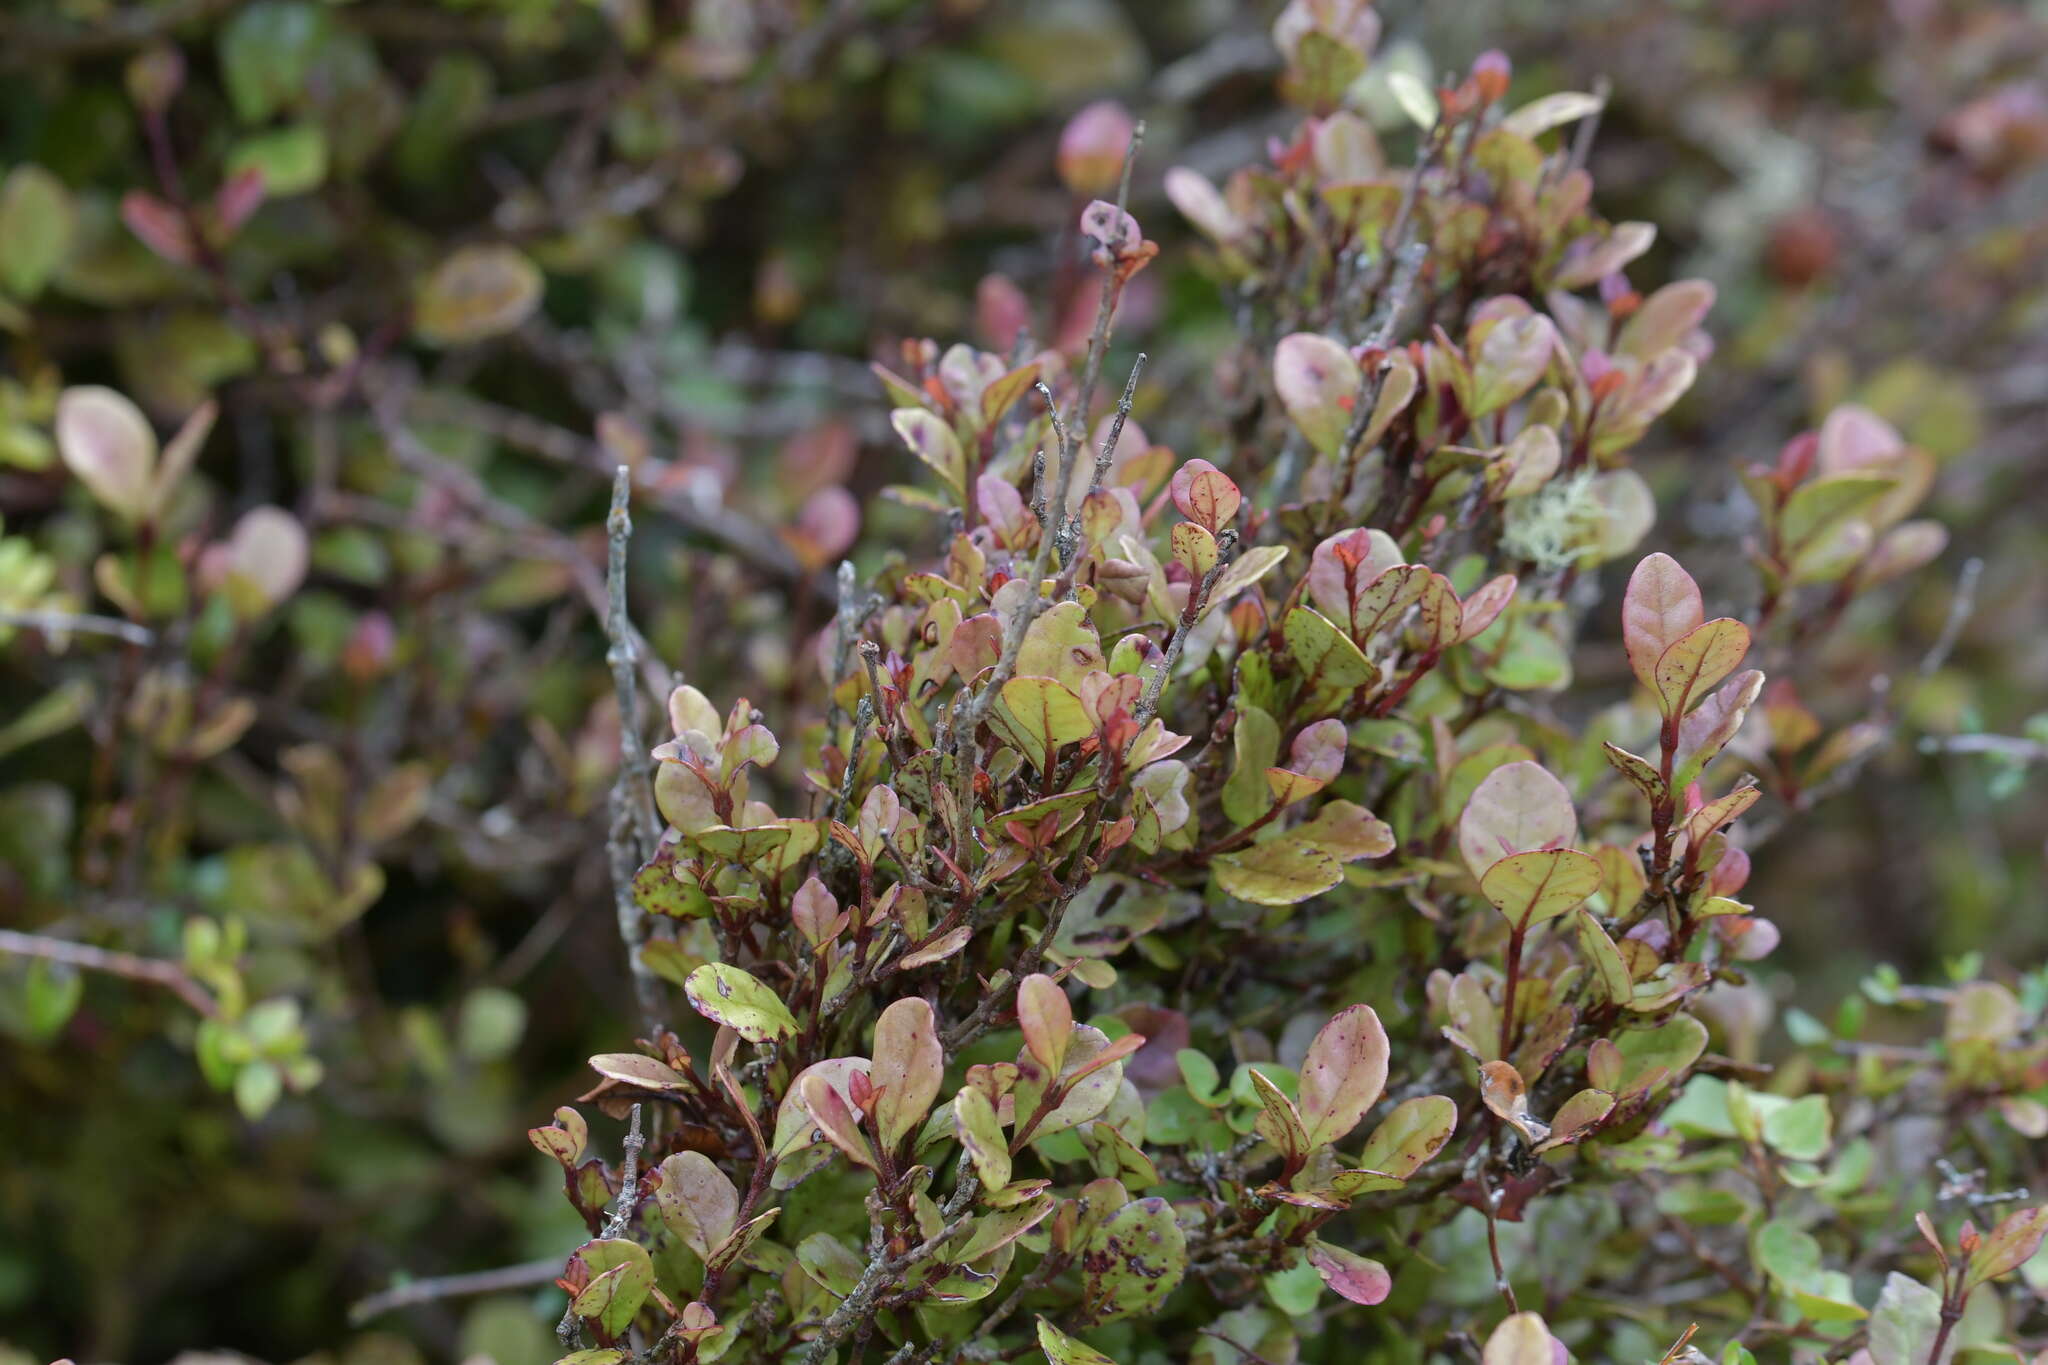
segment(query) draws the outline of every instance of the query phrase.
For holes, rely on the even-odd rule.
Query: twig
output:
[[[145,627],[120,619],[101,615],[72,613],[50,610],[0,608],[0,626],[39,630],[46,634],[78,633],[107,635],[144,647],[152,645],[156,639],[154,633]]]
[[[1929,736],[1921,739],[1919,746],[1922,752],[1970,753],[1991,754],[2025,763],[2048,760],[2048,745],[2024,738],[1995,734],[1964,734],[1949,736]]]
[[[617,1238],[627,1230],[638,1202],[639,1173],[638,1162],[644,1143],[641,1126],[642,1106],[635,1102],[630,1111],[628,1132],[624,1142],[620,1192],[617,1205],[599,1235],[603,1239]],[[575,1302],[573,1294],[557,1327],[557,1336],[565,1349],[573,1351],[582,1337],[582,1324],[575,1311]]]
[[[199,1013],[210,1018],[218,1015],[217,1003],[185,969],[175,962],[100,948],[63,939],[0,929],[0,951],[81,967],[168,988]]]
[[[611,818],[607,846],[618,925],[645,1025],[651,1030],[660,1027],[663,1005],[659,980],[641,957],[647,938],[645,917],[633,894],[633,881],[641,865],[654,851],[654,818],[649,808],[650,795],[644,779],[636,777],[645,761],[639,729],[639,698],[636,678],[637,650],[627,606],[628,551],[632,532],[630,505],[632,487],[629,467],[620,464],[615,473],[607,529],[608,539],[606,632],[610,643],[606,658],[612,672],[618,712],[619,736],[619,766],[611,791]]]
[[[1002,687],[1011,679],[1026,634],[1045,604],[1040,589],[1050,563],[1051,551],[1063,532],[1078,449],[1077,429],[1085,424],[1109,340],[1116,301],[1121,289],[1118,272],[1113,264],[1106,269],[1093,330],[1088,345],[1082,381],[1074,409],[1064,422],[1051,394],[1042,382],[1037,387],[1046,404],[1058,439],[1059,461],[1056,487],[1045,499],[1044,521],[1023,597],[1006,626],[1003,647],[993,672],[966,712],[967,735],[975,733]],[[1131,173],[1144,137],[1144,123],[1138,123],[1126,151],[1115,207],[1121,224],[1128,198]]]
[[[1605,73],[1595,76],[1591,93],[1599,101],[1598,106],[1580,122],[1575,134],[1569,165],[1572,170],[1582,169],[1586,165],[1606,107],[1612,92],[1612,83]]]
[[[1229,562],[1236,540],[1235,530],[1226,530],[1219,540],[1219,554],[1216,562],[1190,594],[1180,620],[1170,638],[1161,663],[1148,681],[1134,714],[1134,718],[1141,728],[1156,712],[1161,693],[1183,650],[1187,636],[1205,609],[1214,586]]]
[[[964,1213],[980,1190],[979,1180],[972,1170],[962,1170],[957,1188],[941,1210],[946,1223],[931,1237],[896,1256],[878,1255],[870,1260],[858,1282],[826,1320],[802,1358],[801,1365],[821,1365],[837,1343],[873,1311],[875,1298],[906,1268],[935,1250],[965,1226],[971,1215]]]
[[[396,1285],[360,1300],[348,1310],[351,1325],[360,1326],[390,1311],[445,1299],[520,1289],[550,1283],[562,1272],[562,1262],[558,1259],[545,1259],[489,1270],[415,1280]]]
[[[1953,651],[1975,609],[1977,593],[1985,565],[1982,558],[1973,556],[1964,563],[1960,571],[1955,594],[1942,630],[1934,644],[1920,662],[1919,671],[1923,676],[1931,675],[1943,665]]]

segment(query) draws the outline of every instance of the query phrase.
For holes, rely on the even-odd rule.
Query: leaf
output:
[[[2030,1260],[2040,1248],[2048,1229],[2048,1203],[2031,1209],[2019,1209],[2009,1215],[1984,1236],[1971,1254],[1964,1282],[1965,1291],[2011,1272]]]
[[[1052,678],[1019,676],[1004,684],[1000,694],[1000,705],[991,713],[991,722],[1004,741],[1016,749],[1042,773],[1059,747],[1091,735],[1094,728],[1079,697],[1069,688]]]
[[[413,320],[416,333],[429,345],[446,348],[472,344],[517,329],[539,306],[544,282],[539,268],[515,247],[501,244],[472,244],[453,251],[423,282],[414,301]]]
[[[1322,849],[1285,837],[1252,846],[1244,851],[1218,855],[1211,864],[1218,885],[1229,894],[1257,904],[1292,905],[1328,890],[1342,881],[1343,873],[1338,860]]]
[[[1604,740],[1602,746],[1603,753],[1609,764],[1630,781],[1648,799],[1654,803],[1662,800],[1666,792],[1666,785],[1657,768],[1647,760]]]
[[[1210,462],[1200,459],[1186,461],[1174,474],[1170,482],[1170,494],[1177,509],[1189,520],[1216,535],[1235,518],[1243,500],[1237,485]]]
[[[1457,638],[1458,643],[1469,642],[1489,627],[1513,599],[1518,586],[1518,578],[1512,574],[1505,574],[1492,579],[1474,591],[1463,600],[1461,622]]]
[[[956,1135],[973,1164],[985,1189],[997,1190],[1009,1185],[1012,1163],[994,1106],[983,1092],[970,1085],[957,1094],[953,1103],[953,1122]]]
[[[1262,1107],[1255,1124],[1255,1131],[1284,1156],[1291,1171],[1311,1148],[1300,1114],[1291,1100],[1265,1074],[1254,1067],[1249,1072],[1252,1087]]]
[[[1283,622],[1283,633],[1290,652],[1311,685],[1340,690],[1350,690],[1377,679],[1378,672],[1353,642],[1326,618],[1310,608],[1298,606],[1289,611]]]
[[[1481,893],[1517,928],[1524,929],[1574,910],[1601,887],[1599,863],[1590,855],[1568,848],[1514,854],[1495,863],[1480,878]]]
[[[1826,1096],[1814,1093],[1772,1110],[1763,1121],[1763,1138],[1773,1149],[1793,1160],[1815,1162],[1824,1157],[1832,1142],[1832,1115]]]
[[[1325,1285],[1351,1302],[1369,1306],[1382,1302],[1392,1290],[1391,1274],[1380,1263],[1311,1236],[1307,1245],[1307,1259],[1321,1277]]]
[[[1369,587],[1387,571],[1404,563],[1398,544],[1382,530],[1360,528],[1328,536],[1314,548],[1306,580],[1307,595],[1316,608],[1356,636],[1360,602]]]
[[[1557,778],[1534,761],[1522,760],[1495,767],[1474,789],[1459,820],[1458,837],[1461,852],[1475,879],[1509,854],[1569,847],[1577,838],[1578,821],[1569,793]]]
[[[1681,721],[1673,784],[1681,790],[1690,785],[1704,769],[1739,732],[1750,708],[1759,696],[1765,680],[1764,673],[1752,668],[1737,674],[1696,705]]]
[[[1117,1365],[1116,1361],[1052,1326],[1044,1317],[1037,1318],[1037,1334],[1041,1350],[1050,1365]]]
[[[1155,1312],[1185,1276],[1187,1265],[1186,1239],[1173,1214],[1172,1206],[1163,1198],[1152,1197],[1125,1204],[1096,1228],[1082,1248],[1081,1265],[1085,1296],[1084,1317],[1090,1323]]]
[[[1736,668],[1748,651],[1751,637],[1746,625],[1726,617],[1703,623],[1673,643],[1658,660],[1654,672],[1654,689],[1667,718],[1683,716]]]
[[[1695,580],[1669,556],[1658,552],[1641,559],[1632,575],[1623,600],[1622,624],[1625,649],[1633,672],[1645,687],[1658,692],[1657,667],[1667,648],[1704,622],[1703,600]]]
[[[860,1116],[827,1075],[808,1069],[799,1079],[796,1090],[812,1121],[830,1143],[855,1163],[870,1169],[878,1169],[880,1164],[860,1124]]]
[[[1551,1136],[1536,1149],[1544,1151],[1575,1142],[1590,1134],[1614,1109],[1616,1102],[1613,1095],[1603,1090],[1589,1088],[1579,1091],[1558,1108],[1552,1117]]]
[[[317,124],[307,122],[264,132],[239,140],[227,155],[225,168],[232,177],[255,172],[262,192],[271,198],[284,198],[313,190],[327,179],[329,157],[326,135]]]
[[[588,1064],[601,1076],[628,1086],[660,1093],[683,1094],[694,1088],[687,1077],[657,1059],[636,1053],[597,1054],[588,1059]]]
[[[606,1337],[620,1337],[631,1324],[654,1284],[654,1270],[646,1249],[626,1239],[600,1239],[585,1243],[570,1257],[565,1278],[577,1286],[572,1304],[576,1315],[595,1322]]]
[[[1285,559],[1289,551],[1286,546],[1258,546],[1243,551],[1221,573],[1212,587],[1205,613],[1224,604],[1262,579]]]
[[[299,0],[269,0],[243,8],[221,30],[219,53],[222,79],[238,117],[246,124],[257,124],[302,98],[309,68],[320,48],[331,39],[332,26],[316,5]]]
[[[1051,677],[1070,690],[1078,690],[1087,674],[1105,670],[1106,663],[1097,632],[1080,601],[1057,603],[1043,611],[1027,630],[1015,662],[1017,675]]]
[[[1327,336],[1304,332],[1286,336],[1276,346],[1273,364],[1274,389],[1288,415],[1315,449],[1327,455],[1337,452],[1352,420],[1351,406],[1358,400],[1361,384],[1359,368],[1347,348]]]
[[[1028,1051],[1052,1074],[1058,1074],[1062,1066],[1074,1022],[1071,1005],[1065,990],[1043,973],[1032,973],[1021,981],[1017,994],[1018,1020]]]
[[[920,407],[903,407],[891,412],[891,424],[908,449],[918,458],[935,471],[957,496],[964,496],[966,460],[959,440],[949,425],[935,413]]]
[[[1575,918],[1574,927],[1581,953],[1592,966],[1610,1003],[1621,1004],[1631,999],[1633,992],[1632,976],[1614,941],[1591,912],[1582,908]]]
[[[662,1182],[655,1193],[656,1205],[667,1228],[702,1259],[706,1259],[730,1235],[737,1220],[740,1196],[732,1181],[704,1153],[687,1151],[665,1157],[658,1167]]]
[[[1715,301],[1715,289],[1711,283],[1697,278],[1669,283],[1651,294],[1629,318],[1615,344],[1615,354],[1649,361],[1680,345],[1702,322]]]
[[[1532,138],[1563,124],[1589,117],[1604,108],[1604,102],[1599,96],[1583,92],[1557,91],[1540,97],[1522,106],[1502,120],[1501,127],[1521,137]]]
[[[1473,349],[1473,369],[1468,405],[1469,415],[1476,419],[1506,407],[1531,389],[1546,371],[1558,340],[1551,319],[1535,312],[1482,324],[1486,328]]]
[[[737,967],[721,963],[708,963],[694,970],[686,981],[686,994],[700,1015],[731,1028],[750,1042],[763,1043],[795,1035],[799,1026],[782,1001],[762,982]]]
[[[1308,1050],[1301,1067],[1297,1103],[1311,1148],[1339,1141],[1352,1131],[1381,1096],[1387,1078],[1389,1042],[1376,1012],[1361,1003],[1342,1010],[1319,1031]]]
[[[153,512],[153,476],[158,448],[155,434],[139,409],[122,394],[102,386],[80,386],[64,389],[58,400],[54,431],[65,465],[103,505],[128,521],[141,521]]]
[[[1538,1313],[1525,1311],[1508,1316],[1491,1333],[1482,1351],[1482,1365],[1557,1365],[1553,1339],[1542,1317]]]
[[[0,245],[0,286],[19,300],[34,300],[68,253],[73,240],[76,214],[68,191],[57,177],[38,165],[26,164],[15,167],[0,184]]]
[[[937,1034],[931,1005],[920,996],[899,999],[883,1011],[876,1024],[870,1080],[877,1092],[874,1111],[882,1143],[893,1148],[922,1122],[940,1091],[946,1062]]]
[[[1947,1365],[1957,1347],[1954,1339],[1947,1343],[1938,1362],[1933,1357],[1933,1344],[1940,1331],[1942,1296],[1931,1288],[1897,1272],[1889,1272],[1870,1320],[1867,1350],[1871,1365]]]
[[[1401,1103],[1376,1127],[1359,1158],[1359,1166],[1405,1180],[1441,1150],[1456,1130],[1458,1105],[1446,1095],[1420,1096]]]

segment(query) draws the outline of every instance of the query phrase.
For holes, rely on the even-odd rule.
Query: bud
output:
[[[140,110],[148,114],[162,114],[182,89],[185,77],[185,64],[180,51],[167,44],[159,44],[146,49],[130,60],[125,72],[125,81],[131,99]]]
[[[1096,198],[1114,191],[1135,130],[1134,118],[1118,103],[1106,100],[1090,104],[1074,115],[1060,135],[1057,157],[1058,172],[1064,184],[1076,194]]]
[[[372,610],[364,614],[357,622],[344,645],[341,655],[341,665],[348,677],[359,683],[368,682],[389,670],[395,654],[396,634],[392,619],[382,611]]]
[[[1475,90],[1486,103],[1497,102],[1507,94],[1511,75],[1511,64],[1506,55],[1497,49],[1491,49],[1477,56],[1471,68],[1470,78]]]

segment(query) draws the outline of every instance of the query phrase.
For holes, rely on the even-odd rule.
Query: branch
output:
[[[95,947],[73,941],[0,929],[0,951],[94,970],[168,988],[200,1014],[211,1019],[219,1014],[216,1002],[184,968],[175,962]]]
[[[972,1170],[961,1170],[959,1184],[941,1211],[946,1221],[934,1236],[896,1256],[877,1255],[867,1265],[859,1281],[823,1325],[803,1357],[800,1365],[821,1365],[834,1346],[866,1316],[875,1311],[875,1300],[905,1268],[931,1253],[965,1226],[972,1215],[965,1212],[980,1189],[979,1179]]]
[[[634,896],[633,883],[641,865],[652,853],[656,836],[649,788],[640,773],[646,760],[640,730],[639,691],[634,671],[638,660],[637,638],[629,619],[627,601],[628,552],[632,531],[630,514],[631,478],[628,467],[620,464],[615,473],[607,528],[608,538],[606,631],[609,642],[606,658],[613,677],[619,723],[619,765],[610,796],[611,815],[607,846],[618,926],[644,1023],[650,1031],[660,1028],[664,1002],[658,978],[641,957],[647,934],[644,914]]]
[[[396,1285],[360,1300],[349,1309],[350,1325],[360,1326],[390,1311],[445,1299],[527,1288],[552,1282],[563,1271],[560,1259],[534,1261],[490,1270],[415,1280]]]
[[[121,619],[100,615],[71,613],[51,610],[0,608],[0,626],[39,630],[46,635],[59,635],[67,633],[97,634],[115,637],[132,644],[147,647],[155,642],[155,634],[146,628]]]

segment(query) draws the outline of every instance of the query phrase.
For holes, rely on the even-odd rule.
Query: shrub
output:
[[[374,1099],[377,1060],[321,1044],[364,962],[358,920],[424,868],[393,851],[438,823],[466,876],[551,877],[532,807],[560,806],[581,844],[602,811],[611,916],[571,925],[587,876],[534,931],[628,953],[634,1026],[589,1060],[596,1084],[530,1133],[587,1236],[558,1268],[562,1361],[1214,1362],[1846,1359],[1889,1365],[2037,1351],[2048,1211],[2026,1191],[2048,1132],[2048,972],[1964,960],[1937,986],[1880,973],[1764,1060],[1771,1001],[1754,979],[1791,907],[1744,902],[1752,846],[1864,774],[1888,729],[1836,700],[1821,648],[1847,617],[1941,555],[1947,532],[1918,511],[1937,465],[1874,411],[1849,403],[1739,476],[1753,506],[1755,604],[1709,616],[1709,592],[1669,553],[1633,453],[1711,361],[1708,283],[1631,284],[1656,230],[1598,216],[1586,156],[1602,99],[1569,90],[1513,99],[1509,60],[1491,51],[1438,87],[1395,69],[1383,91],[1407,123],[1395,158],[1345,99],[1370,63],[1381,21],[1356,0],[1291,0],[1271,30],[1296,126],[1220,184],[1178,165],[1162,178],[1237,326],[1165,394],[1115,332],[1163,250],[1132,211],[1145,132],[1112,104],[1084,108],[1057,145],[1094,301],[1044,345],[1030,300],[993,277],[978,299],[986,345],[913,339],[874,372],[917,478],[860,504],[828,475],[788,500],[776,532],[703,510],[621,404],[592,442],[476,400],[440,399],[455,455],[417,434],[419,391],[386,353],[534,337],[544,273],[511,244],[475,242],[417,261],[405,320],[360,338],[335,324],[307,338],[248,313],[226,252],[259,205],[348,155],[336,107],[239,143],[203,205],[168,184],[122,198],[123,251],[196,275],[235,325],[200,328],[285,387],[318,497],[225,517],[193,468],[217,417],[210,384],[168,369],[147,406],[182,409],[168,441],[129,397],[93,383],[17,385],[15,447],[56,461],[97,510],[0,545],[4,621],[61,661],[106,646],[9,726],[9,747],[91,725],[80,825],[46,788],[14,789],[16,878],[38,901],[89,900],[95,926],[179,937],[176,954],[98,947],[56,921],[0,940],[34,964],[8,1001],[26,1034],[77,1033],[81,966],[172,989],[193,1013],[169,1032],[248,1120],[335,1085]],[[776,576],[789,626],[753,694],[669,674],[634,550],[633,510],[660,509]],[[455,1148],[508,1120],[501,1091],[530,1007],[506,980],[471,971],[455,1010],[403,1009],[367,1033],[431,1077],[428,1125]],[[480,421],[580,468],[615,464],[604,560],[469,470],[459,430]],[[327,11],[265,3],[222,30],[222,88],[252,123],[300,97],[271,79],[280,49],[360,75],[347,37],[294,45]],[[561,598],[604,626],[607,670],[506,625]],[[161,48],[127,68],[148,137],[162,151],[183,69]],[[406,476],[426,490],[419,518],[372,537],[341,515]],[[613,283],[657,331],[663,265],[647,254]],[[528,726],[547,765],[493,765],[484,750],[507,716]],[[886,553],[818,579],[867,525],[908,528]],[[65,193],[17,171],[5,202],[42,222]],[[307,586],[308,576],[401,587],[371,610]],[[1143,431],[1156,412],[1208,456],[1187,459]],[[357,489],[335,478],[346,440],[367,446]],[[739,61],[703,35],[676,60]],[[445,156],[420,123],[399,159]]]

